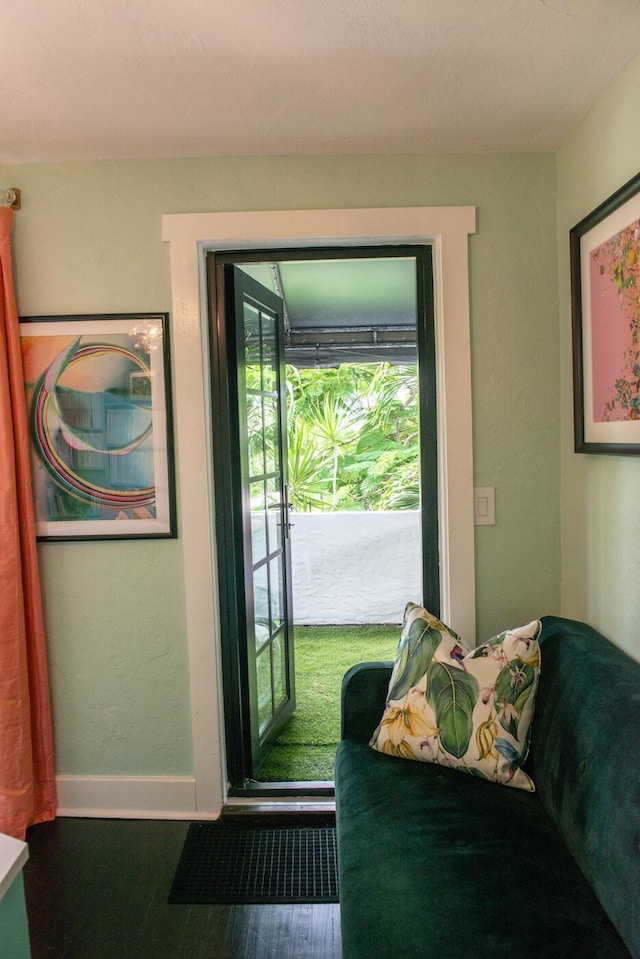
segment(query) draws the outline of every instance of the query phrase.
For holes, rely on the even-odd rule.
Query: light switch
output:
[[[475,525],[495,525],[496,521],[495,514],[495,487],[482,487],[474,489],[474,519]]]

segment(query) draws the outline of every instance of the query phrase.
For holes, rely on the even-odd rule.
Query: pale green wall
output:
[[[0,167],[0,184],[23,189],[23,208],[16,216],[14,239],[19,307],[23,314],[171,310],[168,251],[161,241],[161,215],[166,212],[425,205],[477,205],[479,233],[470,239],[472,358],[476,485],[496,485],[498,525],[477,529],[478,636],[484,639],[504,628],[559,609],[559,368],[554,156],[539,155],[230,159],[39,164]],[[44,544],[40,547],[52,674],[58,772],[70,774],[183,774],[191,772],[190,720],[180,539],[173,541]],[[189,506],[179,502],[179,517]]]
[[[561,364],[562,484],[562,607],[564,615],[585,620],[602,630],[606,635],[640,660],[640,495],[640,461],[634,457],[575,454],[573,450],[573,400],[571,354],[571,326],[568,235],[571,228],[640,170],[640,126],[637,121],[640,92],[640,56],[632,62],[574,132],[558,155],[558,228]]]

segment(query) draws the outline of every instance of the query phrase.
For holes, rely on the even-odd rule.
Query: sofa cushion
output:
[[[629,959],[629,954],[536,796],[523,790],[499,789],[435,764],[410,762],[373,752],[365,743],[344,739],[338,746],[335,771],[337,832],[344,957],[351,959],[391,959],[396,956],[432,956],[441,959],[515,959],[547,959],[554,957],[589,959]]]
[[[532,779],[520,768],[527,754],[540,668],[540,653],[537,638],[541,628],[539,620],[504,632],[475,649],[470,649],[460,637],[422,607],[410,603],[406,607],[403,628],[382,718],[370,742],[374,749],[401,758],[447,765],[481,778],[529,790],[534,790]]]

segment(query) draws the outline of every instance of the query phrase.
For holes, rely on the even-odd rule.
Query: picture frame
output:
[[[94,314],[20,317],[20,331],[32,469],[37,540],[81,540],[173,538],[177,537],[169,340],[169,315],[165,313]]]
[[[640,455],[640,173],[625,184],[570,230],[571,309],[572,313],[574,408],[574,446],[576,453]]]

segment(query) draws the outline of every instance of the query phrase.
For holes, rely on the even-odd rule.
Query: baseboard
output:
[[[196,792],[196,782],[194,777],[139,777],[58,775],[56,779],[58,794],[58,816],[65,817],[121,818],[142,819],[216,819],[220,811],[208,812],[197,809]]]

